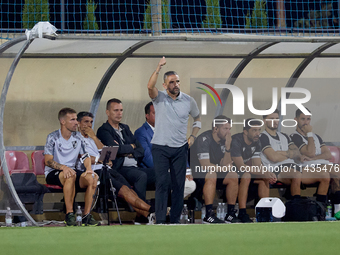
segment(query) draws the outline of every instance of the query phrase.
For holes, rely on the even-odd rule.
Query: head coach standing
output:
[[[183,206],[183,197],[186,172],[187,152],[189,147],[193,144],[201,125],[198,107],[194,99],[190,96],[180,91],[180,82],[179,77],[176,72],[170,71],[165,73],[163,86],[166,90],[160,91],[155,87],[160,70],[167,63],[164,56],[159,62],[148,83],[148,91],[149,95],[152,100],[156,114],[154,135],[152,141],[152,152],[156,177],[156,191],[155,195],[156,203],[155,208],[157,224],[165,223],[166,217],[168,193],[168,188],[170,184],[170,180],[168,180],[168,171],[170,168],[171,184],[171,188],[172,192],[171,197],[172,204],[170,214],[170,223],[179,223],[180,216]],[[194,118],[194,122],[192,132],[188,139],[186,138],[189,115]]]

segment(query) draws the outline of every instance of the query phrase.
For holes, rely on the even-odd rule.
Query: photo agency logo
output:
[[[294,105],[306,115],[312,115],[307,109],[304,104],[310,101],[311,97],[310,91],[304,88],[296,87],[284,87],[280,88],[274,87],[272,89],[272,99],[271,97],[272,104],[269,109],[261,110],[254,107],[253,100],[253,87],[247,87],[247,104],[248,108],[251,113],[261,117],[250,121],[260,121],[264,125],[262,118],[263,115],[268,115],[272,113],[280,106],[281,116],[287,115],[287,105]],[[232,103],[233,114],[236,116],[245,115],[245,96],[242,90],[238,86],[227,84],[214,84],[214,87],[202,82],[195,82],[210,89],[217,97],[222,108],[223,108],[222,98],[215,89],[227,89],[231,93],[233,104]],[[208,107],[207,94],[211,97],[215,105],[217,108],[217,103],[214,97],[210,91],[201,87],[195,87],[205,92],[200,98],[201,108],[201,115],[207,115]],[[282,119],[281,124],[284,127],[297,127],[297,122],[293,119]],[[234,122],[231,118],[231,126],[238,124],[243,124],[244,127],[246,119],[241,122]],[[216,119],[213,124],[225,124],[227,120],[220,120]],[[301,98],[290,98],[292,94],[299,94]],[[278,92],[279,88],[281,93],[280,104],[278,102]],[[270,122],[275,120],[266,120]],[[251,123],[247,123],[251,126]]]
[[[207,96],[206,94],[202,94],[201,97],[201,106],[202,115],[207,115]],[[214,92],[214,93],[217,97],[219,101],[221,106],[222,106],[222,101],[219,95],[215,89],[211,86],[205,83],[199,82],[197,82],[197,83],[205,86],[210,89],[210,90]],[[216,101],[214,97],[211,93],[211,92],[206,89],[199,87],[197,87],[197,88],[202,90],[208,94],[212,99],[215,105],[216,107],[217,105]]]

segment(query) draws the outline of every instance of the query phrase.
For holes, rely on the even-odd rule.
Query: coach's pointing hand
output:
[[[158,66],[162,67],[163,66],[166,64],[166,60],[164,56],[163,57],[159,62]]]

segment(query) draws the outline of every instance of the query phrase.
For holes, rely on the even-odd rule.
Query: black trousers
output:
[[[125,178],[114,169],[110,169],[107,174],[107,177],[110,178],[113,186],[116,190],[116,194],[117,196],[120,190],[123,185],[128,186],[126,187],[131,188],[130,184],[129,184]],[[97,173],[100,177],[101,171],[105,171],[102,169],[99,170],[95,170],[96,174]]]
[[[148,185],[153,185],[151,184],[155,182],[155,176],[154,169],[146,168],[135,167],[133,166],[128,167],[122,166],[121,168],[117,170],[119,174],[121,174],[130,184],[139,197],[140,198],[145,201],[146,197],[146,190]]]
[[[180,217],[183,207],[183,200],[186,170],[188,148],[188,144],[183,145],[182,147],[176,148],[165,146],[156,145],[152,144],[152,152],[156,177],[155,207],[156,219],[157,224],[165,223],[166,219],[167,205],[169,190],[169,185],[171,185],[171,200],[170,223],[179,223]],[[169,175],[168,171],[170,168],[170,174],[171,182],[169,179]]]

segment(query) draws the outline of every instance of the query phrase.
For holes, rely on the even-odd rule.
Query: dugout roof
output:
[[[340,38],[329,37],[315,37],[309,38],[257,36],[233,35],[207,36],[168,36],[153,37],[149,36],[141,37],[136,36],[132,37],[128,36],[107,37],[59,35],[55,38],[33,39],[27,40],[26,36],[19,37],[0,45],[0,61],[13,58],[13,62],[8,68],[8,72],[1,74],[4,81],[0,104],[0,156],[4,163],[4,151],[9,150],[29,150],[42,149],[38,144],[32,144],[24,142],[20,144],[5,144],[6,136],[4,129],[4,114],[7,96],[16,67],[21,59],[102,59],[107,59],[109,64],[107,68],[93,90],[91,99],[89,91],[86,95],[91,102],[88,110],[96,115],[102,98],[111,78],[121,67],[128,73],[130,69],[123,63],[131,59],[148,59],[159,58],[164,55],[169,59],[174,59],[178,61],[185,61],[190,60],[192,64],[198,61],[204,65],[205,61],[212,60],[218,63],[223,60],[230,61],[229,65],[231,70],[225,78],[224,83],[242,86],[242,82],[238,83],[238,79],[241,79],[243,72],[250,67],[255,69],[262,65],[262,72],[270,72],[275,68],[280,73],[280,63],[274,67],[260,61],[269,60],[274,64],[276,60],[295,59],[294,65],[290,67],[291,72],[289,77],[280,81],[279,87],[294,87],[304,75],[310,65],[319,65],[323,61],[336,68],[339,62],[340,52],[339,44]],[[320,89],[320,87],[312,87],[310,92],[319,95],[319,104],[330,104],[329,108],[335,111],[331,114],[336,114],[338,107],[336,95],[338,90],[332,92]],[[11,180],[6,164],[2,164],[3,170],[13,197],[21,211],[34,222],[27,212],[17,195]],[[229,94],[229,90],[224,90],[220,93],[223,104],[217,107],[215,115],[224,113]],[[318,76],[310,76],[314,78],[328,78],[326,73],[322,73]],[[89,72],[74,75],[82,75],[86,79],[93,75]],[[75,84],[75,91],[82,90],[82,84]],[[270,89],[273,85],[263,84],[263,90]],[[336,86],[337,79],[335,79],[331,86]],[[330,127],[326,132],[332,132],[334,128]],[[62,93],[63,91],[54,90],[53,93]],[[56,72],[55,78],[62,80]],[[135,108],[128,108],[128,111],[133,112]],[[21,95],[19,94],[15,97],[20,100]],[[136,95],[134,100],[141,100]],[[337,73],[334,69],[329,72]],[[329,99],[324,97],[331,94]],[[319,62],[312,62],[319,58]],[[139,90],[132,85],[132,89]],[[337,136],[335,142],[340,141]],[[329,119],[330,124],[335,124]],[[26,115],[24,110],[22,116]],[[8,117],[9,122],[13,121]],[[39,96],[39,91],[35,92]],[[322,109],[318,115],[322,114]]]

